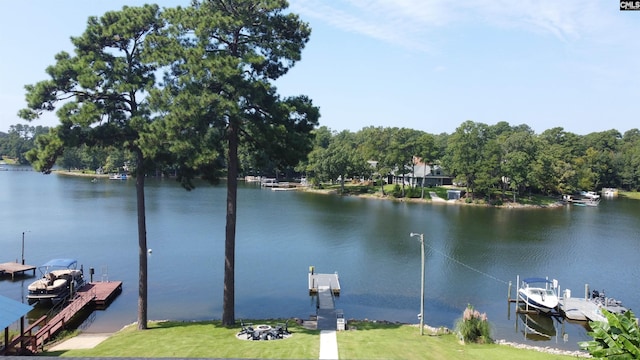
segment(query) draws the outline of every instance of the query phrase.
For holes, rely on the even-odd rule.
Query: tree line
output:
[[[254,149],[252,157],[248,148],[241,147],[239,158],[239,175],[293,176],[307,176],[312,183],[316,184],[354,177],[366,179],[383,178],[392,172],[399,175],[411,172],[416,157],[427,163],[440,166],[460,184],[465,184],[474,196],[486,197],[509,189],[514,196],[525,193],[537,193],[551,195],[570,193],[580,190],[598,190],[604,187],[611,187],[634,191],[640,189],[640,129],[631,129],[622,134],[617,129],[578,135],[557,127],[537,134],[527,125],[510,126],[506,121],[491,125],[467,121],[462,124],[451,134],[434,134],[405,128],[367,127],[355,132],[347,131],[335,132],[325,126],[313,129],[313,147],[297,164],[277,168],[275,162],[263,161],[260,165],[253,161],[262,150]],[[99,149],[84,145],[77,148],[67,148],[56,164],[63,168],[95,169],[100,168],[117,171],[118,167],[134,161],[130,153],[116,149]],[[34,147],[34,138],[49,131],[47,127],[17,124],[10,127],[9,133],[0,138],[0,154],[18,159],[20,164],[28,164],[25,154]],[[151,174],[173,174],[178,164],[165,164],[164,168],[156,168]],[[266,158],[266,153],[257,157]]]
[[[506,121],[491,125],[466,120],[453,133],[431,134],[417,130],[393,127],[366,127],[356,132],[347,131],[333,132],[325,126],[315,130],[314,146],[307,159],[298,166],[298,170],[306,172],[317,182],[354,177],[381,178],[392,172],[398,176],[412,172],[416,157],[427,164],[438,165],[458,183],[466,187],[472,196],[489,199],[493,196],[502,196],[509,190],[517,201],[517,194],[534,193],[549,195],[569,194],[581,190],[599,190],[606,186],[628,190],[637,190],[640,186],[640,129],[631,129],[622,134],[617,129],[580,135],[569,132],[560,127],[549,129],[537,134],[527,125],[510,126]]]

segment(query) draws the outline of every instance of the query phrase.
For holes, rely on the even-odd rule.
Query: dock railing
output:
[[[43,346],[46,341],[53,336],[56,332],[65,327],[67,322],[80,310],[88,304],[96,295],[89,293],[84,295],[76,295],[72,301],[59,313],[55,316],[45,325],[38,331],[32,339],[32,351],[36,351]]]
[[[32,342],[33,337],[32,333],[36,327],[40,326],[40,324],[46,321],[47,316],[44,315],[38,319],[26,328],[22,334],[15,337],[5,346],[5,352],[16,349],[17,345],[20,344],[20,354],[28,344]]]

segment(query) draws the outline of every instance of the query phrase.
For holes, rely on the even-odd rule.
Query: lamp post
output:
[[[420,320],[420,335],[424,335],[424,301],[425,289],[424,291],[425,283],[425,262],[424,239],[424,234],[414,233],[410,233],[410,237],[419,236],[421,245],[421,297]]]

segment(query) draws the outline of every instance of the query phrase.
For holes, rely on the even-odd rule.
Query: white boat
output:
[[[127,179],[127,175],[126,174],[114,173],[115,174],[111,174],[109,177],[110,180],[125,180]]]
[[[519,297],[523,300],[528,307],[545,313],[549,313],[558,306],[559,299],[557,293],[557,280],[551,281],[545,278],[529,278],[522,280],[518,293]]]
[[[600,194],[599,196],[596,192],[590,191],[583,191],[579,194],[584,198],[593,200],[597,200],[600,199]]]
[[[574,200],[573,203],[574,205],[579,206],[590,206],[595,207],[593,206],[598,206],[600,201],[599,199],[582,199],[580,200]]]
[[[38,268],[42,277],[29,285],[27,298],[29,304],[38,303],[44,305],[55,305],[65,300],[70,296],[72,289],[77,289],[85,284],[85,280],[81,269],[77,269],[77,261],[74,259],[52,259]]]
[[[263,178],[261,181],[261,186],[264,187],[278,187],[279,185],[279,183],[277,179],[273,178]]]

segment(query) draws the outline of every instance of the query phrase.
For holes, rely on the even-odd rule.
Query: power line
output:
[[[499,279],[496,277],[487,273],[477,269],[458,260],[433,247],[427,243],[425,241],[425,245],[426,245],[432,250],[440,254],[448,259],[457,263],[460,265],[487,277],[494,280],[504,284],[508,286],[508,282],[503,280]]]

